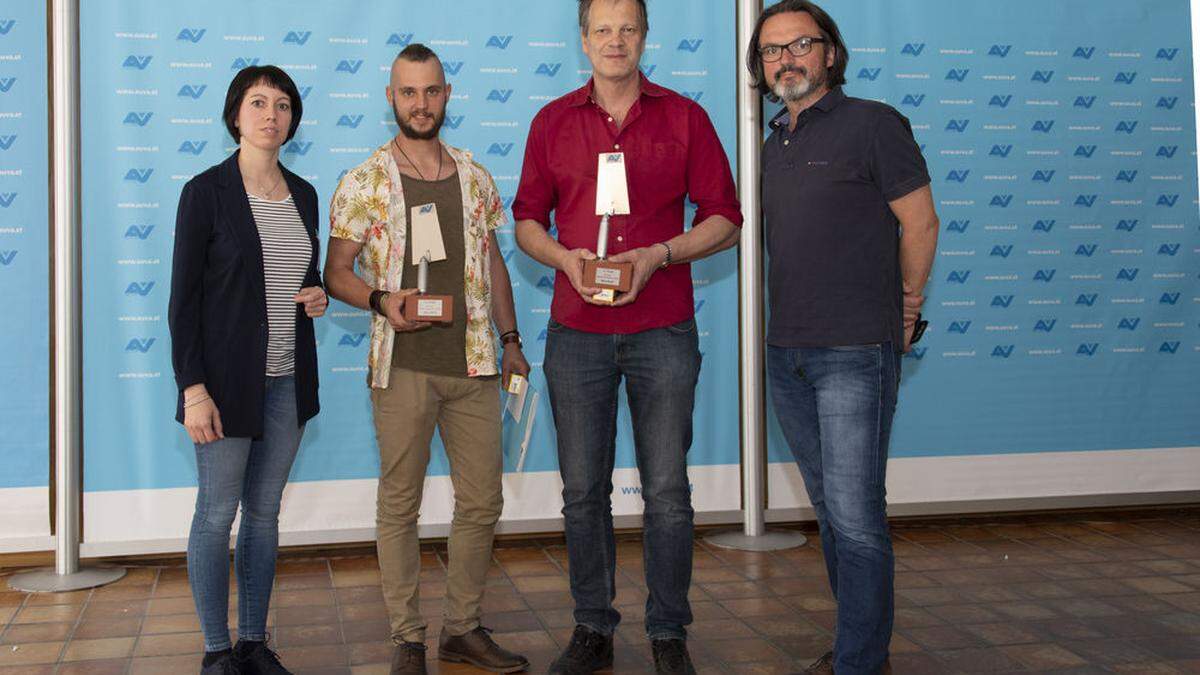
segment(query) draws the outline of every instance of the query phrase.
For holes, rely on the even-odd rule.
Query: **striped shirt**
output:
[[[298,308],[293,298],[302,286],[312,252],[312,245],[291,195],[281,201],[272,201],[248,194],[252,214],[261,240],[268,320],[268,341],[266,367],[266,376],[284,376],[294,373],[295,328]]]

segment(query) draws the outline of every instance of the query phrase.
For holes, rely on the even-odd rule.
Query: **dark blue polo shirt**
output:
[[[888,203],[930,183],[926,164],[906,118],[886,104],[846,96],[838,86],[801,114],[794,132],[788,130],[789,118],[786,108],[769,123],[773,130],[762,151],[762,197],[769,264],[768,280],[770,313],[767,343],[785,347],[823,347],[890,342],[899,350],[903,340],[902,287],[899,260],[899,223]]]

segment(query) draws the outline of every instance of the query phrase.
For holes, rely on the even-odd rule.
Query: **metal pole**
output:
[[[758,17],[762,10],[762,0],[738,0],[737,11],[738,50],[737,55],[738,165],[739,195],[745,220],[740,246],[740,286],[741,434],[743,485],[743,531],[721,533],[708,537],[707,541],[721,547],[755,551],[778,550],[803,545],[807,540],[801,533],[790,531],[767,531],[764,520],[766,459],[763,424],[765,413],[762,376],[764,371],[762,243],[760,199],[760,159],[763,129],[761,100],[742,61],[748,47]]]
[[[94,587],[120,579],[126,573],[123,568],[79,568],[81,471],[81,354],[79,256],[80,215],[79,202],[79,68],[78,52],[79,0],[51,0],[52,44],[52,145],[54,260],[54,409],[56,529],[56,566],[15,575],[8,582],[13,589],[30,592],[59,592]]]

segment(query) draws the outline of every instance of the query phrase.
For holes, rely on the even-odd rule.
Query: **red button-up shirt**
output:
[[[534,220],[549,230],[553,210],[560,243],[568,249],[586,248],[595,252],[600,219],[595,213],[599,153],[624,152],[631,214],[610,218],[608,256],[668,240],[684,231],[684,198],[689,197],[697,206],[693,225],[718,214],[741,226],[742,216],[727,158],[707,113],[696,102],[641,78],[641,91],[621,128],[592,98],[593,82],[546,105],[532,120],[527,142],[521,179],[512,210],[517,220]],[[551,316],[570,328],[593,333],[628,334],[679,323],[695,315],[690,265],[678,264],[655,272],[635,302],[618,308],[586,304],[561,271],[556,276]]]

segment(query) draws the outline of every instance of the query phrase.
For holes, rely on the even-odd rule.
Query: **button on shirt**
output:
[[[595,252],[600,219],[595,213],[599,153],[624,152],[631,213],[610,218],[608,255],[663,242],[684,232],[684,198],[689,197],[697,206],[693,225],[719,214],[740,227],[742,219],[728,160],[707,114],[697,103],[641,77],[641,93],[621,126],[592,99],[593,82],[545,106],[531,122],[519,188],[512,208],[516,220],[534,220],[549,229],[553,210],[560,243],[568,249],[585,248]],[[678,323],[694,316],[693,291],[689,264],[679,264],[655,272],[635,302],[619,308],[586,304],[561,271],[557,273],[551,312],[554,320],[579,331],[614,334],[634,333]]]
[[[888,204],[930,183],[926,165],[906,118],[886,104],[845,96],[839,86],[800,114],[795,130],[789,130],[790,117],[786,108],[769,123],[773,130],[763,148],[763,212],[770,265],[768,276],[771,315],[767,343],[784,347],[822,347],[891,342],[898,350],[903,343],[902,290],[899,260],[899,222]]]

